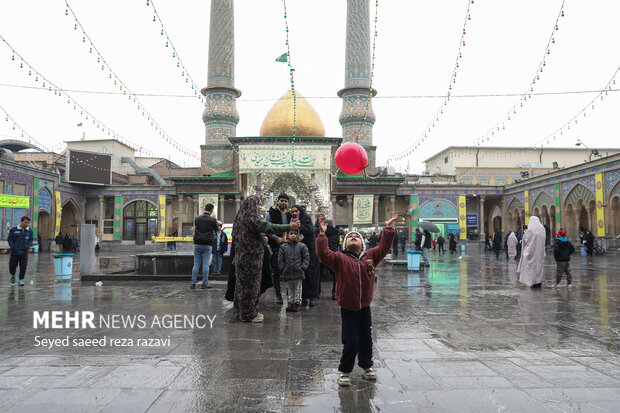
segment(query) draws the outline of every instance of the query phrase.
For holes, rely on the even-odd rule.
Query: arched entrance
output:
[[[501,209],[496,205],[493,209],[491,215],[491,220],[493,224],[493,232],[498,231],[502,231],[502,216]]]
[[[134,240],[137,245],[143,245],[146,239],[149,239],[153,236],[157,235],[158,210],[157,206],[145,200],[138,200],[130,203],[123,208],[123,240]]]
[[[68,233],[72,235],[77,233],[77,227],[79,214],[78,207],[72,199],[70,199],[61,207],[61,219],[60,232],[64,235]]]
[[[38,202],[38,220],[37,224],[38,234],[44,244],[47,245],[45,241],[54,238],[53,229],[50,225],[51,220],[50,219],[52,201],[52,197],[50,192],[47,188],[43,188],[39,191]],[[44,248],[41,245],[40,248]]]

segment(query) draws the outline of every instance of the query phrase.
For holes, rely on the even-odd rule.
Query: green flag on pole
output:
[[[283,63],[287,62],[288,58],[288,53],[284,53],[278,57],[278,58],[274,61]]]
[[[77,123],[77,127],[79,127],[83,126],[81,121],[78,125]]]

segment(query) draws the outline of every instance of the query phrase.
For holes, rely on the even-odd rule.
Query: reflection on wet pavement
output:
[[[135,412],[200,411],[371,412],[386,411],[620,411],[620,320],[617,312],[620,299],[620,257],[596,257],[590,262],[577,256],[571,261],[574,288],[550,288],[556,272],[551,253],[546,256],[544,289],[535,291],[518,284],[517,263],[469,248],[465,256],[431,254],[432,266],[420,272],[380,266],[373,310],[374,350],[378,382],[365,382],[356,366],[350,388],[337,387],[337,368],[341,350],[339,309],[329,297],[331,281],[323,282],[323,298],[317,307],[290,314],[274,304],[274,290],[269,290],[260,300],[266,323],[260,325],[233,322],[231,304],[223,300],[225,283],[214,281],[214,290],[189,290],[186,282],[107,281],[99,288],[92,282],[79,282],[77,265],[71,282],[55,282],[51,254],[31,255],[25,287],[10,286],[6,269],[0,283],[0,411],[128,411]],[[33,311],[93,311],[97,317],[118,315],[120,327],[33,329]],[[106,341],[106,347],[35,347],[35,338]],[[213,328],[182,325],[169,328],[162,323],[166,315],[214,317]],[[121,324],[143,316],[145,327]],[[0,266],[8,268],[8,255],[1,255]],[[121,346],[121,340],[134,342],[133,346]],[[169,338],[168,345],[153,345]],[[129,253],[121,259],[131,264]]]

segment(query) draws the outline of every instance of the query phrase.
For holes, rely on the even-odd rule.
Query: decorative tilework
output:
[[[458,206],[458,197],[456,196],[435,196],[421,195],[418,197],[419,205],[422,206],[431,201],[447,201],[453,204],[453,205],[456,209]]]
[[[512,201],[516,199],[520,205],[520,208],[524,208],[523,207],[525,203],[524,197],[524,193],[523,192],[519,192],[514,194],[506,195],[506,202],[509,206],[514,202]]]
[[[594,193],[595,189],[595,182],[594,175],[591,175],[578,178],[567,181],[561,182],[561,191],[565,201],[568,195],[574,187],[578,184],[582,185],[593,193]],[[572,173],[568,175],[573,175]]]
[[[606,197],[608,200],[611,193],[611,192],[614,188],[620,181],[620,169],[612,171],[606,172],[605,171],[604,176]]]
[[[419,210],[419,218],[458,218],[458,212],[456,206],[451,202],[447,200],[441,199],[436,199],[428,201],[422,204]]]
[[[539,191],[538,195],[535,198],[530,192],[531,199],[535,200],[534,201],[532,208],[533,209],[537,208],[542,211],[542,205],[546,205],[548,209],[553,206],[555,205],[554,198],[549,194],[545,191]]]
[[[530,190],[530,199],[535,201],[542,192],[546,193],[549,197],[553,199],[554,195],[554,186],[552,185],[548,185],[546,186],[533,189]],[[547,205],[551,206],[553,203],[549,204]]]

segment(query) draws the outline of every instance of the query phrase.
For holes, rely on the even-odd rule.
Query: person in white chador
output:
[[[538,217],[534,216],[530,217],[527,231],[524,233],[522,241],[522,252],[521,257],[517,271],[520,275],[519,281],[533,288],[540,288],[542,283],[543,273],[543,268],[545,253],[545,246],[546,232]]]

